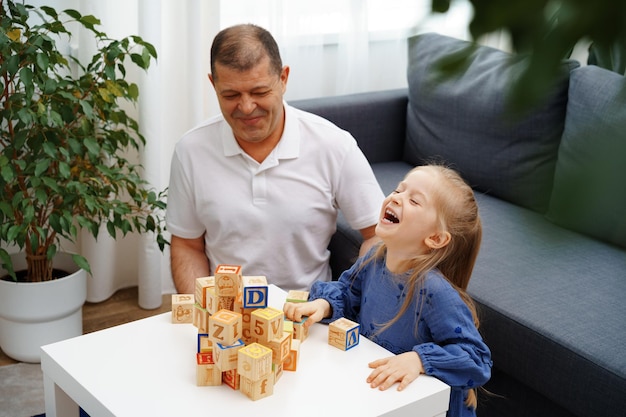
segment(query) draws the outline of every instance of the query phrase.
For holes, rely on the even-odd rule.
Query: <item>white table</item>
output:
[[[91,417],[112,416],[124,417],[157,416],[285,416],[328,416],[344,414],[363,416],[444,416],[448,407],[450,388],[436,378],[421,376],[400,393],[395,386],[385,391],[370,388],[365,381],[370,372],[367,363],[375,359],[390,356],[389,352],[363,337],[357,346],[345,352],[327,344],[328,327],[319,323],[312,326],[308,337],[301,346],[297,372],[285,371],[276,384],[271,396],[254,401],[225,385],[196,387],[196,368],[197,330],[192,324],[171,324],[169,312],[42,347],[41,364],[44,376],[46,417],[77,417],[79,404]],[[286,293],[277,287],[270,286],[269,305],[282,309]]]

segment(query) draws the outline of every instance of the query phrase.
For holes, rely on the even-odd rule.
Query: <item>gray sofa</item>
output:
[[[494,371],[487,388],[491,394],[480,394],[479,416],[542,416],[617,417],[626,415],[626,85],[622,76],[593,66],[581,66],[575,61],[563,61],[561,78],[547,94],[548,98],[530,111],[512,117],[505,104],[511,77],[522,65],[505,52],[482,46],[473,54],[468,67],[458,78],[443,81],[432,77],[438,58],[462,49],[466,42],[434,34],[422,34],[409,40],[408,89],[297,101],[290,104],[328,118],[353,134],[372,166],[384,192],[388,194],[411,167],[433,159],[442,160],[458,169],[476,191],[484,227],[483,243],[469,288],[480,309],[481,331],[493,353]],[[353,263],[361,240],[340,215],[338,229],[329,247],[334,278]]]

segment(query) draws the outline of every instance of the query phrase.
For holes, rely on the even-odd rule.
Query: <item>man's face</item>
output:
[[[215,68],[215,74],[209,76],[215,89],[220,107],[224,117],[231,127],[235,137],[240,142],[259,143],[269,138],[277,142],[281,135],[284,123],[283,96],[286,90],[289,71],[289,67],[284,67],[279,75],[273,74],[270,70],[270,62],[268,57],[264,57],[257,65],[248,71],[241,72],[216,63]]]

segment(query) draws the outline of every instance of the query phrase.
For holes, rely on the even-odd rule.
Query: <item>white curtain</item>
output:
[[[286,100],[406,87],[406,38],[415,32],[434,31],[461,38],[467,38],[467,25],[471,10],[467,1],[458,1],[450,13],[436,18],[427,16],[431,2],[427,0],[224,0],[56,0],[56,9],[74,8],[85,14],[92,14],[102,20],[102,30],[114,38],[136,33],[156,46],[159,61],[146,73],[139,71],[128,74],[140,87],[140,99],[138,108],[129,109],[138,119],[147,144],[139,158],[145,169],[146,177],[154,187],[160,190],[168,186],[170,160],[174,145],[187,130],[220,110],[208,79],[211,40],[219,30],[234,23],[257,23],[272,32],[280,46],[284,64],[292,67]],[[174,292],[169,265],[169,252],[160,253],[152,236],[133,236],[113,241],[102,232],[97,242],[85,235],[81,238],[79,250],[90,260],[94,277],[89,280],[88,301],[103,301],[120,288],[139,285],[139,306],[148,309],[161,306],[161,295]],[[89,56],[90,45],[83,35],[73,41],[71,51],[79,56]],[[33,4],[47,3],[40,0],[29,0]]]

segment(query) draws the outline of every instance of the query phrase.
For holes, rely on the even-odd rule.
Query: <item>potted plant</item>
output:
[[[141,175],[141,166],[133,162],[128,155],[145,144],[137,122],[121,107],[125,102],[136,103],[139,94],[137,85],[126,81],[126,65],[131,64],[146,70],[157,55],[154,46],[135,35],[115,41],[95,27],[101,23],[93,16],[84,16],[74,10],[57,11],[46,5],[38,8],[9,0],[1,0],[0,5],[0,241],[0,265],[5,271],[0,282],[0,347],[10,356],[9,350],[26,350],[26,347],[7,349],[15,337],[6,335],[6,328],[17,326],[13,311],[21,305],[38,316],[52,309],[55,300],[67,305],[66,295],[74,290],[63,289],[62,296],[51,296],[50,284],[65,281],[65,273],[57,269],[63,242],[76,240],[81,229],[87,229],[95,238],[104,227],[113,238],[133,232],[154,234],[161,250],[167,243],[163,235],[164,192],[154,192]],[[72,36],[68,27],[83,28],[95,38],[98,48],[90,63],[83,64],[63,54],[58,45],[60,40]],[[69,337],[67,333],[60,336],[48,335],[51,322],[59,321],[57,316],[38,327],[26,330],[37,354],[17,360],[37,361],[40,345]],[[7,291],[19,290],[28,297],[35,285],[46,285],[42,298],[17,301]],[[88,261],[79,254],[63,255],[64,262],[75,263],[78,269],[90,272]],[[80,321],[80,334],[82,330],[82,308],[72,308],[73,322]],[[9,246],[21,250],[19,255],[9,254]],[[86,301],[83,293],[80,307]],[[21,321],[32,322],[30,317]]]

